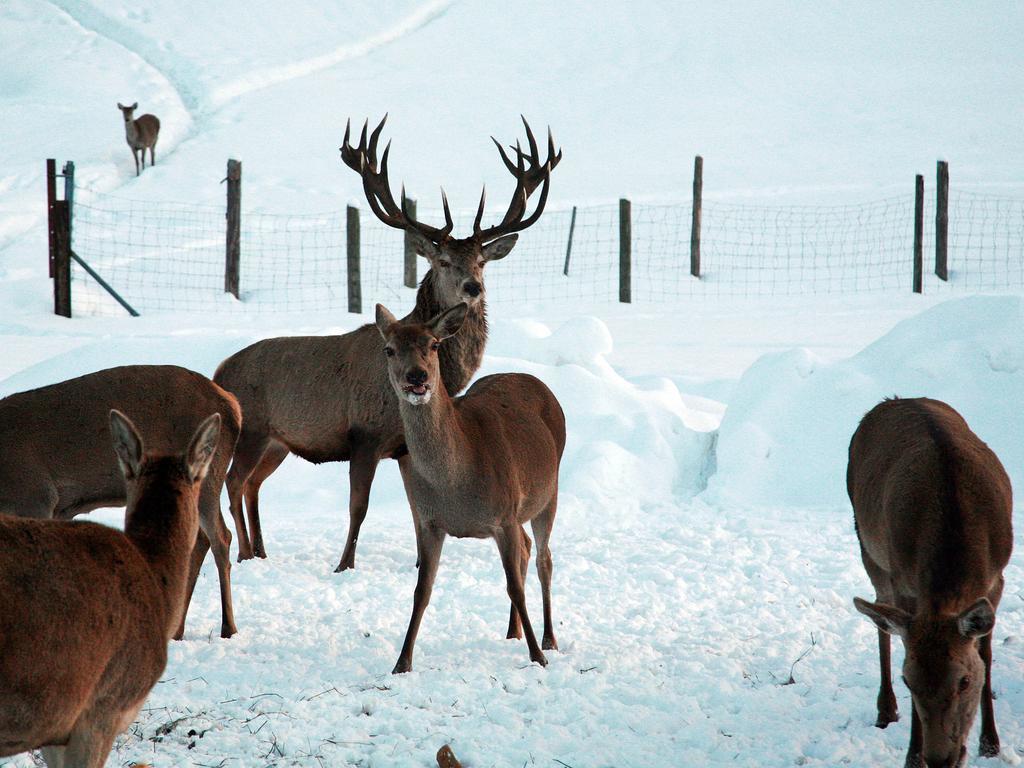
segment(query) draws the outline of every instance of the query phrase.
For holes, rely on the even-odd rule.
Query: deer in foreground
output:
[[[349,531],[336,571],[354,568],[357,539],[367,510],[370,490],[378,463],[385,458],[398,458],[404,474],[402,427],[395,395],[390,387],[376,329],[371,323],[341,336],[271,338],[252,344],[222,362],[213,379],[239,399],[244,416],[243,427],[226,483],[239,541],[239,560],[266,556],[259,519],[259,489],[290,452],[312,462],[350,461]],[[446,224],[438,229],[418,221],[409,213],[403,189],[401,206],[394,199],[388,178],[389,143],[378,162],[377,145],[387,116],[368,137],[365,123],[357,146],[352,147],[347,125],[341,152],[343,163],[360,174],[368,205],[383,223],[409,233],[419,254],[431,264],[417,291],[415,306],[404,320],[423,323],[441,311],[465,302],[469,308],[462,332],[441,350],[440,365],[449,395],[463,390],[480,365],[487,338],[484,267],[510,253],[521,231],[537,222],[547,201],[551,172],[561,159],[548,132],[547,160],[541,161],[536,140],[525,120],[529,152],[515,146],[516,162],[497,144],[504,164],[517,181],[512,200],[500,224],[482,227],[485,196],[481,197],[471,236],[453,238],[453,224],[446,197],[442,197]],[[527,200],[539,185],[542,189],[536,209],[527,217]],[[251,530],[247,536],[242,519],[243,496]]]
[[[410,462],[403,476],[415,516],[419,565],[411,620],[394,674],[410,671],[418,628],[428,603],[446,535],[495,539],[500,554],[514,614],[518,614],[532,661],[547,665],[543,650],[557,649],[551,614],[550,585],[553,565],[548,541],[556,514],[559,466],[566,439],[564,414],[556,397],[541,381],[528,374],[496,374],[479,379],[463,396],[453,399],[445,388],[439,353],[447,341],[456,336],[469,311],[465,304],[449,308],[425,323],[400,322],[379,303],[376,309],[376,326],[385,343],[388,379],[397,397]],[[543,595],[544,629],[542,646],[538,646],[526,609],[524,586],[528,553],[522,526],[530,521],[536,542],[536,563]],[[510,624],[509,637],[518,628]]]
[[[94,523],[0,517],[0,648],[0,757],[40,748],[49,768],[102,768],[117,734],[129,727],[166,665],[168,641],[182,620],[191,553],[198,533],[198,507],[203,478],[218,449],[221,415],[215,412],[200,423],[183,454],[148,453],[134,424],[116,409],[108,414],[114,449],[128,490],[125,532]]]
[[[137,175],[140,175],[140,164],[139,153],[141,149],[142,162],[141,167],[145,168],[145,154],[147,147],[150,151],[151,167],[155,164],[155,146],[157,142],[160,126],[159,118],[151,114],[144,114],[134,119],[133,114],[138,107],[137,101],[130,106],[117,105],[123,115],[127,142],[132,151],[135,162]]]
[[[878,628],[881,680],[876,727],[884,728],[899,718],[890,671],[890,634],[900,635],[906,650],[902,676],[912,695],[912,722],[907,767],[956,768],[966,760],[966,741],[980,702],[982,716],[980,755],[998,756],[1000,745],[993,712],[991,678],[991,636],[1004,583],[1002,574],[1012,550],[1012,494],[1009,478],[994,452],[974,434],[956,410],[939,401],[921,398],[885,400],[863,418],[850,443],[847,479],[864,566],[875,589],[877,603],[854,598],[856,608],[870,618]]]
[[[100,508],[126,504],[126,486],[114,452],[106,440],[108,412],[114,407],[130,412],[154,450],[167,453],[184,444],[204,415],[217,411],[222,420],[217,450],[203,485],[199,503],[200,525],[203,535],[196,538],[187,584],[186,601],[176,639],[183,637],[185,615],[204,559],[212,546],[218,572],[222,610],[221,637],[228,638],[237,632],[232,609],[230,579],[230,533],[221,516],[220,493],[241,424],[241,412],[234,397],[200,374],[175,366],[134,365],[108,369],[30,391],[10,395],[0,401],[0,512],[23,517],[67,519]]]

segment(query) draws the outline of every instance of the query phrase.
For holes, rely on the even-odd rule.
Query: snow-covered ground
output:
[[[952,402],[1001,456],[1017,488],[1023,487],[1024,307],[1020,296],[940,298],[891,294],[715,300],[629,306],[574,301],[516,307],[507,294],[492,310],[491,338],[481,373],[525,370],[547,381],[566,409],[568,435],[554,535],[554,610],[560,647],[545,670],[529,664],[524,643],[504,640],[508,609],[498,555],[490,541],[449,540],[419,639],[414,673],[390,676],[408,620],[416,571],[412,527],[396,466],[379,469],[354,571],[334,574],[347,526],[347,466],[288,459],[262,489],[267,560],[237,564],[232,572],[239,635],[221,641],[216,574],[208,562],[196,591],[184,641],[172,644],[167,672],[107,763],[150,762],[156,765],[432,765],[436,748],[448,742],[466,766],[898,765],[909,737],[908,722],[874,729],[878,674],[874,627],[851,607],[854,594],[870,597],[843,488],[846,446],[860,416],[884,395],[931,395]],[[231,0],[202,7],[158,0],[8,0],[0,15],[0,396],[122,363],[174,362],[211,375],[221,359],[259,337],[349,331],[370,317],[326,313],[186,312],[66,320],[53,315],[45,270],[44,158],[75,159],[80,182],[130,199],[221,204],[224,160],[232,155],[246,162],[245,209],[281,213],[334,210],[361,195],[355,177],[336,160],[344,119],[391,113],[392,175],[425,195],[442,181],[457,207],[472,205],[484,181],[496,201],[509,185],[486,136],[514,137],[519,113],[552,126],[566,156],[552,185],[552,208],[628,195],[657,201],[687,198],[693,154],[704,153],[706,195],[772,201],[856,202],[898,189],[946,155],[960,186],[1024,194],[1024,165],[1016,145],[1024,84],[1018,6],[757,5],[449,2],[445,0],[267,4]],[[1024,571],[1019,553],[1011,562],[995,635],[996,712],[1008,764],[1024,756]],[[115,106],[119,99],[159,115],[164,125],[155,166],[137,179]],[[514,253],[486,269],[507,292],[519,270]],[[527,601],[539,616],[539,590],[532,568]],[[90,516],[119,526],[119,509]],[[389,308],[407,312],[410,293],[403,293]],[[901,711],[909,713],[909,694],[897,686]],[[23,755],[1,765],[30,766]]]

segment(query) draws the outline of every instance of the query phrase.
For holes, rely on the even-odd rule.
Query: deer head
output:
[[[979,640],[993,631],[996,613],[988,598],[982,598],[959,614],[940,617],[912,616],[899,608],[855,598],[855,608],[871,619],[882,632],[899,635],[903,640],[906,651],[902,672],[903,680],[910,691],[922,729],[922,754],[928,766],[960,766],[966,755],[966,742],[978,708],[985,679],[985,668],[979,652]]]
[[[548,157],[542,164],[536,139],[524,117],[529,152],[524,152],[518,142],[513,148],[517,162],[511,160],[499,142],[492,137],[506,167],[516,179],[516,188],[502,222],[490,227],[481,227],[487,191],[482,192],[471,235],[461,239],[452,236],[453,223],[446,196],[442,190],[445,226],[438,228],[417,221],[409,211],[403,185],[400,205],[396,204],[391,191],[387,167],[390,143],[386,146],[378,164],[377,148],[380,135],[387,118],[386,114],[379,125],[367,136],[368,123],[364,123],[358,145],[354,148],[350,143],[350,123],[347,123],[341,153],[342,161],[360,174],[367,200],[372,211],[385,224],[410,233],[418,253],[430,262],[442,306],[453,307],[463,302],[473,307],[485,298],[483,271],[486,264],[505,257],[513,248],[520,232],[535,223],[542,213],[547,200],[551,172],[561,159],[561,150],[556,153],[550,129],[548,133]],[[528,199],[538,186],[542,187],[537,207],[530,216],[526,216]]]
[[[413,405],[426,405],[434,392],[443,389],[438,354],[442,342],[460,330],[468,312],[468,304],[460,303],[436,315],[426,323],[399,324],[394,315],[381,304],[376,304],[376,325],[385,343],[384,351],[388,359],[389,379],[398,397],[406,400]]]
[[[134,110],[138,108],[138,103],[136,102],[129,106],[125,106],[120,103],[116,104],[123,115],[125,122],[130,122],[133,118],[133,114]]]

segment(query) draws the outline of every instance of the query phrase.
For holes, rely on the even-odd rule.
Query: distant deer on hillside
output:
[[[141,149],[142,161],[141,168],[145,168],[145,152],[148,147],[150,152],[151,166],[155,164],[155,146],[157,142],[160,128],[160,120],[152,114],[144,114],[133,120],[133,113],[138,107],[137,101],[130,106],[117,105],[123,115],[127,142],[132,151],[135,162],[137,175],[140,175],[140,164],[139,153]]]
[[[382,458],[400,458],[400,468],[406,473],[401,422],[375,328],[371,323],[342,336],[273,338],[257,342],[223,361],[213,379],[239,399],[244,416],[242,432],[228,476],[228,491],[239,540],[239,560],[265,555],[258,513],[259,488],[290,452],[313,462],[350,461],[349,532],[337,571],[354,568],[356,546],[376,468]],[[403,191],[400,206],[393,197],[388,178],[389,143],[378,163],[377,146],[387,116],[368,137],[365,123],[357,147],[350,145],[350,129],[347,125],[341,152],[343,163],[360,174],[368,204],[380,221],[409,233],[419,254],[431,264],[419,287],[415,306],[404,321],[421,323],[462,302],[470,306],[461,332],[441,349],[440,362],[445,387],[452,396],[462,390],[480,366],[487,337],[484,270],[487,263],[503,258],[513,249],[519,233],[539,220],[547,200],[551,173],[561,159],[548,132],[547,159],[542,162],[534,135],[525,121],[529,152],[515,146],[515,163],[495,140],[502,158],[517,184],[503,221],[491,227],[482,227],[485,198],[482,194],[471,234],[461,239],[452,237],[453,224],[446,197],[442,199],[446,225],[439,228],[416,221],[409,211]],[[240,524],[243,495],[252,532],[248,539]],[[527,216],[528,199],[538,186],[542,188],[536,209]]]
[[[183,636],[185,614],[205,556],[212,548],[218,572],[222,610],[221,637],[230,638],[236,631],[231,598],[230,571],[231,534],[221,515],[220,496],[231,455],[241,427],[241,412],[234,397],[200,374],[177,366],[133,365],[107,369],[48,386],[10,395],[0,400],[0,513],[24,517],[68,519],[101,507],[120,506],[126,504],[126,486],[115,455],[106,439],[108,413],[112,407],[128,411],[147,437],[151,449],[166,453],[184,444],[204,415],[214,412],[221,414],[220,442],[203,486],[199,502],[201,536],[197,536],[187,584],[185,607],[176,636]]]
[[[439,350],[459,332],[469,310],[464,303],[444,311],[425,323],[399,322],[384,306],[377,304],[376,325],[384,340],[389,382],[396,395],[408,451],[408,468],[403,474],[417,528],[419,569],[411,620],[394,673],[410,672],[418,628],[428,603],[446,535],[495,539],[500,553],[512,606],[508,637],[519,637],[520,622],[533,662],[547,665],[542,649],[558,649],[553,629],[550,591],[552,564],[549,540],[556,512],[559,466],[567,435],[562,407],[548,387],[532,375],[512,373],[489,375],[477,381],[463,396],[452,399],[444,385]],[[526,534],[521,525],[531,522],[536,542],[536,563],[542,589],[544,623],[543,646],[538,646],[526,609],[524,586],[529,554]]]
[[[168,455],[147,453],[137,429],[127,417],[115,410],[109,413],[109,425],[128,500],[124,533],[97,523],[23,519],[0,514],[0,692],[0,758],[39,748],[49,768],[101,768],[106,762],[116,736],[130,725],[167,663],[167,643],[182,621],[191,555],[198,531],[199,504],[203,479],[219,445],[220,413],[214,413],[200,423],[183,453]]]
[[[890,634],[900,635],[906,648],[902,677],[912,696],[912,724],[906,765],[951,768],[965,763],[967,739],[980,702],[982,718],[979,754],[996,757],[1001,749],[993,712],[991,679],[992,633],[1004,584],[1002,572],[1013,550],[1011,482],[997,456],[975,435],[955,409],[939,401],[921,398],[887,400],[874,407],[862,420],[850,443],[847,481],[863,563],[877,594],[877,604],[855,597],[855,607],[871,619],[878,629],[881,683],[877,701],[877,726],[883,728],[898,719],[890,666]]]

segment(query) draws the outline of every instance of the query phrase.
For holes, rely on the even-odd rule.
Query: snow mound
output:
[[[947,301],[897,325],[892,331],[848,360],[826,365],[806,350],[797,349],[762,357],[742,376],[720,426],[716,475],[709,482],[706,498],[723,503],[752,504],[846,505],[845,474],[849,441],[861,417],[883,397],[932,397],[949,403],[963,415],[973,430],[995,450],[1018,488],[1024,480],[1024,446],[1019,440],[1024,428],[1024,340],[1024,308],[1021,297],[976,297]]]
[[[507,371],[529,372],[544,381],[557,396],[565,413],[568,436],[561,471],[561,491],[590,501],[604,503],[623,496],[641,504],[661,502],[678,495],[688,498],[704,489],[713,464],[715,433],[700,428],[704,419],[687,407],[676,385],[666,378],[654,378],[639,386],[621,377],[606,360],[614,345],[607,325],[597,317],[581,316],[569,320],[552,332],[538,321],[495,323],[481,375]]]

